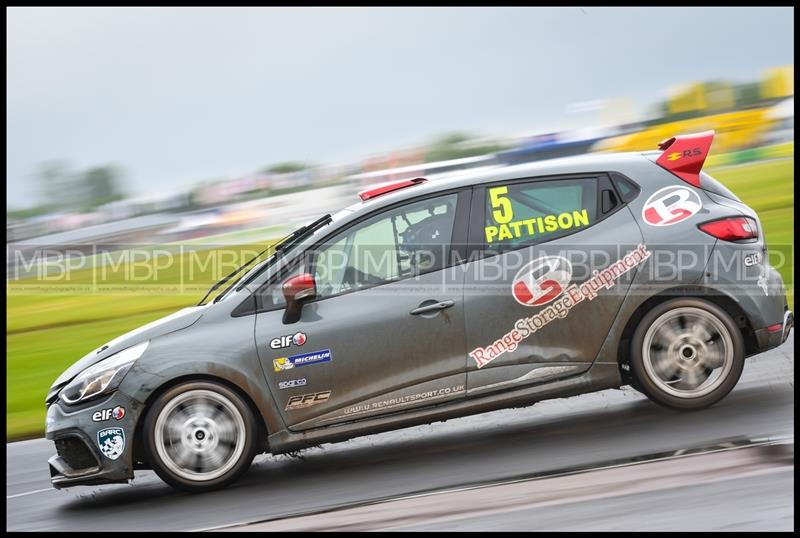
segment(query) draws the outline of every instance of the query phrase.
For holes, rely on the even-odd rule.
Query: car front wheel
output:
[[[209,491],[226,486],[237,479],[249,466],[255,454],[257,428],[254,417],[248,406],[238,394],[222,384],[206,381],[192,381],[170,388],[155,400],[146,415],[143,432],[148,458],[155,472],[166,482],[176,488],[193,492]]]
[[[728,314],[713,303],[703,300],[690,298],[671,299],[656,306],[643,317],[634,333],[631,345],[631,369],[637,382],[637,387],[652,400],[667,407],[682,410],[700,409],[715,404],[731,391],[740,377],[744,366],[744,345],[741,332]]]

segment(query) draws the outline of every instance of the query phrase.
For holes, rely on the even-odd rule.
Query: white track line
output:
[[[22,493],[11,495],[7,495],[7,500],[9,499],[40,493],[51,491],[55,491],[55,489],[51,487],[52,488],[41,489]]]

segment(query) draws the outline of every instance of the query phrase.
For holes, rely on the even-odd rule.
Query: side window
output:
[[[511,250],[522,246],[551,240],[572,233],[581,228],[591,226],[597,220],[597,178],[563,180],[545,180],[529,182],[511,182],[505,185],[487,187],[484,229],[484,239],[489,250],[496,251]]]
[[[361,222],[319,246],[313,256],[313,273],[316,281],[318,297],[327,297],[391,282],[445,268],[455,217],[457,194],[444,196],[415,202],[392,209]]]

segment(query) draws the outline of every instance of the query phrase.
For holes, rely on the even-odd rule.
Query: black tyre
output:
[[[636,381],[636,387],[655,402],[670,408],[681,410],[701,409],[716,403],[731,391],[740,378],[744,364],[744,345],[741,332],[728,314],[713,303],[704,300],[691,298],[677,298],[659,304],[643,317],[634,333],[631,344],[631,369]]]
[[[206,381],[190,381],[171,388],[157,398],[148,410],[143,427],[143,438],[148,460],[159,477],[171,486],[185,491],[198,492],[210,491],[224,487],[236,480],[249,466],[255,456],[258,428],[253,414],[244,400],[235,392],[222,384]]]

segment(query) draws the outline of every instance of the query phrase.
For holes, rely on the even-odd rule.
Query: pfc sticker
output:
[[[289,399],[285,408],[286,411],[304,408],[323,403],[329,400],[331,394],[330,390],[320,392],[294,396]]]
[[[125,436],[122,428],[106,428],[98,431],[97,435],[98,445],[103,455],[112,460],[116,459],[123,453],[125,446]]]
[[[651,254],[644,245],[640,244],[637,248],[581,284],[573,284],[566,288],[562,294],[548,300],[554,302],[531,316],[517,320],[512,329],[488,346],[475,348],[469,354],[475,361],[479,369],[505,353],[515,351],[523,340],[549,324],[552,320],[566,318],[570,311],[583,300],[594,300],[602,289],[609,289],[614,286],[620,277],[649,258]]]
[[[332,354],[329,348],[318,351],[286,357],[277,358],[273,360],[274,371],[278,372],[296,367],[306,366],[307,365],[332,361]]]
[[[121,420],[125,415],[125,410],[123,406],[118,406],[112,409],[106,409],[98,411],[92,414],[92,421],[97,422],[106,421],[112,418],[117,420]]]
[[[660,189],[650,196],[645,203],[642,210],[642,218],[648,224],[654,226],[666,226],[678,223],[689,218],[698,212],[702,207],[701,199],[695,191],[687,187],[679,186],[671,186]]]
[[[306,342],[307,338],[305,333],[301,332],[297,332],[292,335],[286,335],[272,339],[269,343],[270,348],[277,349],[287,348],[292,345],[301,346]]]
[[[278,383],[279,389],[283,389],[299,387],[307,385],[307,381],[305,378],[301,378],[301,379],[282,381]]]
[[[570,283],[572,275],[572,267],[568,260],[559,256],[545,256],[531,262],[519,270],[512,283],[512,295],[518,303],[527,306],[539,306],[550,302],[559,296]]]
[[[525,238],[557,231],[589,226],[590,220],[588,211],[584,209],[553,214],[520,220],[514,220],[512,203],[507,196],[508,186],[492,187],[488,191],[491,206],[491,217],[494,224],[485,226],[484,230],[487,243],[512,239]]]

